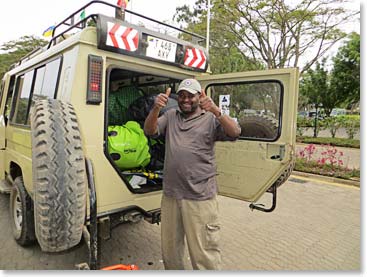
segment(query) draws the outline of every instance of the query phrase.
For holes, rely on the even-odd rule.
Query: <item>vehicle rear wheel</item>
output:
[[[15,239],[18,244],[22,246],[27,246],[36,242],[34,224],[33,203],[25,188],[23,181],[23,177],[19,176],[14,181],[14,185],[11,192],[10,197],[10,211],[12,232]]]
[[[42,250],[48,252],[58,252],[66,250],[78,244],[81,240],[86,208],[86,194],[85,165],[81,137],[76,116],[72,105],[64,103],[58,100],[41,100],[36,103],[32,112],[31,119],[32,141],[32,163],[34,190],[34,212],[36,236]]]

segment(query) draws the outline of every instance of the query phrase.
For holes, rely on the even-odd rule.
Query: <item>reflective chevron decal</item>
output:
[[[206,63],[206,57],[203,50],[198,49],[194,48],[190,48],[186,50],[186,51],[184,59],[184,64],[187,66],[201,69],[205,69]]]
[[[120,25],[120,24],[109,22],[107,22],[107,34],[106,45],[111,46],[125,50],[130,51],[135,51],[138,49],[139,37],[139,32],[136,30],[132,28]]]

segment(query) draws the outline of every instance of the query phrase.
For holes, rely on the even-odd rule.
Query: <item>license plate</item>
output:
[[[146,51],[146,55],[149,57],[171,62],[175,62],[177,44],[172,42],[161,39],[151,36],[147,36],[148,44],[147,50]]]

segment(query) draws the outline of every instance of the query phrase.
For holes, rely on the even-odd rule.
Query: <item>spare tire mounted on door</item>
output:
[[[34,191],[34,212],[36,237],[43,251],[50,252],[59,252],[70,248],[78,244],[81,240],[86,208],[85,164],[80,132],[75,112],[71,104],[64,103],[58,100],[41,100],[36,103],[32,111],[31,118],[32,144],[32,164]]]

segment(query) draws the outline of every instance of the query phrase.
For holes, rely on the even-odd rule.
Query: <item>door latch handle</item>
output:
[[[274,155],[270,157],[270,159],[275,160],[277,160],[281,158],[280,155]]]

